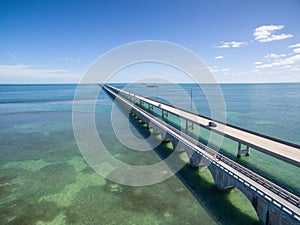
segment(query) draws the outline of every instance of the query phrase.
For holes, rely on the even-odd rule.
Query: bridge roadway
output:
[[[214,120],[180,109],[176,108],[172,106],[143,97],[117,88],[110,85],[106,85],[116,91],[123,94],[131,97],[148,104],[156,107],[167,112],[169,112],[179,117],[208,129],[212,130],[212,131],[236,141],[239,143],[238,152],[238,158],[243,153],[249,154],[249,147],[257,150],[274,157],[286,162],[294,165],[300,168],[300,146],[295,144],[290,143],[273,138],[254,132],[250,131],[230,125],[215,121],[216,127],[212,127],[208,126],[209,122]],[[241,148],[241,144],[246,145],[246,149],[242,150]]]
[[[116,99],[120,100],[127,109],[134,112],[148,122],[146,123],[151,124],[158,127],[173,137],[179,142],[188,148],[205,158],[212,165],[216,168],[232,178],[235,182],[244,187],[244,188],[239,188],[242,192],[246,193],[250,191],[266,202],[263,208],[268,208],[270,204],[281,211],[281,213],[285,214],[293,220],[287,220],[286,216],[283,217],[287,224],[300,224],[300,198],[248,169],[233,161],[184,133],[154,116],[148,112],[140,108],[133,103],[119,95],[104,85],[100,86]],[[265,215],[262,217],[257,206],[256,209],[258,215],[263,224],[267,224],[271,221],[265,220]],[[280,224],[282,221],[277,217],[273,224]],[[253,200],[253,195],[251,200],[248,193],[246,195],[255,207]],[[217,178],[221,175],[217,176],[213,176],[216,184],[218,182]],[[247,191],[243,190],[245,188]]]

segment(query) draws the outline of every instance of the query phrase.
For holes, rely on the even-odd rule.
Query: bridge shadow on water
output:
[[[234,224],[238,225],[243,224],[260,224],[258,217],[250,201],[239,190],[235,188],[223,191],[219,191],[214,184],[213,178],[208,169],[204,168],[192,168],[187,161],[187,156],[185,152],[177,153],[176,160],[184,160],[186,163],[182,169],[175,174],[190,191],[194,196],[202,207],[213,217],[217,219],[222,224]],[[129,116],[129,120],[138,131],[142,137],[147,138],[150,136],[151,132],[140,120],[133,116]],[[158,146],[154,150],[161,159],[165,159],[173,152],[171,143],[163,142]],[[155,137],[160,139],[160,134]],[[172,170],[172,165],[168,165],[169,166]]]
[[[253,159],[244,156],[240,158],[236,158],[237,150],[237,142],[225,137],[221,146],[216,146],[212,143],[208,143],[207,139],[193,133],[193,130],[188,130],[182,129],[180,125],[171,119],[164,119],[167,123],[184,132],[196,139],[200,142],[214,149],[219,149],[218,152],[254,172],[276,184],[281,187],[285,188],[285,189],[298,196],[300,195],[300,191],[298,185],[292,184],[285,179],[280,176],[278,176],[278,172],[270,172],[270,168],[265,166],[257,165],[257,162],[253,163],[255,159],[264,165],[265,161],[263,160],[267,160],[270,165],[276,165],[283,170],[291,170],[295,171],[295,168],[291,165],[273,157],[269,156],[254,149],[250,148],[251,150],[250,157]],[[161,118],[160,114],[151,112],[145,108],[144,109],[156,116]],[[228,145],[229,143],[233,144],[229,147]],[[232,148],[235,149],[233,152]]]

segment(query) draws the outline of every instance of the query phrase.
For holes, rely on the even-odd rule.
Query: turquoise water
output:
[[[117,184],[101,177],[85,162],[76,144],[72,128],[72,103],[76,85],[0,85],[0,224],[197,224],[258,224],[258,218],[250,203],[238,189],[220,193],[215,187],[210,173],[206,170],[196,170],[186,166],[176,175],[161,183],[143,187],[133,187]],[[223,85],[222,87],[227,108],[227,119],[229,123],[299,144],[300,84],[274,84],[252,85]],[[95,110],[97,126],[110,153],[120,160],[133,164],[147,165],[161,160],[154,151],[142,156],[140,152],[133,152],[120,143],[114,135],[110,122],[113,100],[104,93],[100,93]],[[268,157],[258,152],[252,151],[250,157],[242,158],[240,162],[268,176],[276,182],[286,186],[290,190],[297,194],[300,192],[299,169]],[[193,87],[193,98],[200,114],[211,116],[201,91],[190,85],[182,85],[187,90]],[[137,119],[131,118],[131,128],[137,136],[149,137],[149,131]],[[161,98],[169,91],[161,85],[158,90],[143,88],[143,94]],[[234,158],[236,145],[228,140],[224,142],[222,151],[230,157]],[[163,143],[155,149],[162,156],[170,154],[171,148],[170,143]],[[171,95],[178,104],[185,108],[189,107],[188,102],[181,102],[176,93]],[[98,85],[86,85],[86,94],[82,99],[89,99],[89,93]],[[187,160],[186,155],[182,154],[178,156],[183,160]],[[136,92],[140,91],[140,86],[136,87]],[[282,168],[288,169],[282,174]],[[128,140],[135,140],[129,135]]]
[[[300,119],[300,83],[287,83],[283,84],[220,84],[226,105],[227,123],[241,127],[267,135],[291,142],[300,144],[300,127],[299,123]],[[176,106],[187,110],[191,110],[190,103],[185,97],[180,96],[181,91],[175,89],[174,85],[163,84],[159,84],[157,88],[147,88],[148,85],[138,84],[127,86],[127,89],[130,91],[157,99],[157,94],[160,101],[164,101],[165,97]],[[211,117],[210,107],[202,90],[196,84],[181,84],[180,86],[189,96],[192,88],[192,98],[198,114]],[[201,87],[210,86],[214,85],[202,85]],[[125,87],[120,84],[116,87]],[[195,111],[194,107],[192,110]]]
[[[299,145],[300,135],[300,126],[298,122],[300,119],[300,83],[291,83],[289,84],[222,84],[221,87],[226,107],[226,122],[230,124],[294,143]],[[250,157],[243,157],[240,159],[236,160],[237,148],[237,143],[227,138],[224,138],[220,152],[250,169],[299,196],[300,194],[300,178],[299,174],[300,170],[296,167],[252,149]],[[138,94],[142,94],[154,99],[156,99],[186,110],[192,110],[197,113],[204,116],[211,117],[210,107],[202,90],[196,84],[181,84],[180,87],[185,90],[188,95],[192,94],[195,108],[191,108],[191,104],[186,98],[182,97],[179,89],[169,84],[159,84],[157,90],[153,88],[144,88],[148,86],[141,84],[136,84],[132,85],[117,85]],[[207,143],[210,133],[205,129],[196,126],[195,130],[190,132],[191,135],[201,133],[200,141]],[[170,116],[168,122],[180,128],[181,121],[178,118]],[[206,85],[212,90],[214,85]],[[157,117],[161,112],[157,111]],[[207,89],[205,85],[201,86]]]

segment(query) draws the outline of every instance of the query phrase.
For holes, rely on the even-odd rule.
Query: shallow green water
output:
[[[240,193],[234,190],[230,193],[221,193],[216,190],[209,173],[205,171],[199,173],[186,166],[180,174],[197,193],[197,199],[187,187],[175,176],[162,183],[144,187],[135,187],[123,186],[106,180],[96,173],[88,166],[80,154],[74,142],[70,122],[62,119],[68,117],[68,113],[45,113],[46,120],[41,120],[41,115],[32,118],[31,123],[23,122],[13,127],[7,127],[1,130],[1,146],[0,207],[1,213],[0,220],[1,224],[209,224],[216,224],[221,221],[225,224],[232,224],[230,217],[234,216],[243,221],[254,223],[258,220],[247,199]],[[116,143],[112,152],[117,153],[121,156],[127,152]],[[166,146],[161,146],[157,149],[166,154],[170,149]],[[141,127],[141,131],[147,135],[147,130],[137,123],[136,125]],[[239,206],[243,206],[243,212],[235,208]],[[154,162],[157,155],[152,155]],[[128,161],[134,160],[132,155]],[[62,121],[56,121],[59,116]],[[248,208],[243,205],[248,203]]]
[[[163,182],[151,186],[135,187],[120,185],[105,179],[96,173],[84,160],[76,144],[73,133],[71,112],[72,106],[72,98],[75,86],[63,86],[31,87],[9,87],[5,91],[6,99],[17,99],[14,104],[2,99],[0,121],[0,224],[152,224],[259,224],[257,216],[249,201],[239,190],[235,189],[225,192],[220,192],[215,188],[210,172],[206,170],[195,170],[186,165],[178,174]],[[98,104],[96,108],[96,122],[105,145],[113,156],[125,162],[136,165],[148,165],[160,161],[160,157],[164,158],[172,152],[170,143],[164,143],[155,148],[156,152],[134,152],[120,143],[114,135],[110,121],[111,115],[112,99],[102,93],[99,98]],[[130,118],[132,130],[136,136],[146,137],[150,135],[149,130],[134,118]],[[270,168],[257,166],[254,161],[262,156],[254,154],[249,158],[240,159],[267,173]],[[232,143],[226,142],[223,149],[229,155],[236,153],[231,151]],[[183,153],[177,155],[179,160],[187,161],[187,156]],[[39,101],[28,101],[32,92],[36,94],[32,98]],[[299,190],[297,185],[289,184],[294,190]],[[292,172],[281,177],[293,176]],[[147,143],[150,147],[156,140]],[[132,136],[128,135],[127,139],[134,140]],[[56,101],[63,96],[64,101]]]

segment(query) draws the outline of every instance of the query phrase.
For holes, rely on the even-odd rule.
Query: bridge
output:
[[[233,161],[188,135],[184,133],[148,112],[137,105],[134,98],[141,97],[131,93],[123,91],[114,87],[106,85],[99,85],[129,112],[134,114],[147,124],[147,128],[152,128],[154,132],[159,132],[163,140],[172,142],[174,151],[182,150],[186,152],[189,157],[189,162],[192,167],[198,167],[200,162],[206,164],[211,173],[215,183],[216,187],[220,190],[236,187],[247,197],[252,204],[262,224],[268,225],[271,224],[300,224],[300,198],[248,169]],[[159,103],[151,100],[151,102],[159,107]],[[165,110],[165,106],[160,106]]]
[[[241,157],[242,154],[249,155],[250,153],[250,147],[257,150],[274,157],[296,166],[300,168],[300,146],[295,144],[276,139],[256,132],[251,131],[227,124],[225,124],[219,121],[213,121],[216,127],[208,126],[212,119],[187,111],[156,101],[150,99],[139,95],[122,90],[112,86],[108,87],[117,92],[127,98],[135,102],[139,102],[139,104],[147,103],[150,108],[154,106],[157,108],[162,110],[162,117],[171,113],[182,118],[186,120],[186,129],[193,126],[195,124],[210,130],[238,142],[237,157]]]

